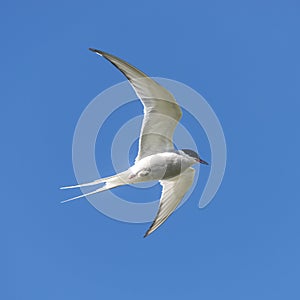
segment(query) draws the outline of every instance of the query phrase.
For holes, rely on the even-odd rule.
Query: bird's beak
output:
[[[201,159],[199,159],[198,162],[202,164],[209,165],[207,162]]]

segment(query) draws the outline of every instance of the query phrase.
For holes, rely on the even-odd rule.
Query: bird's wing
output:
[[[182,115],[182,112],[176,101],[170,92],[149,77],[145,74],[123,60],[110,54],[106,53],[102,51],[90,48],[90,50],[104,57],[120,70],[127,78],[143,104],[144,108],[144,117],[140,134],[139,143],[139,150],[136,161],[153,154],[174,150],[173,141],[173,136],[175,128]]]
[[[188,169],[176,177],[169,180],[161,180],[160,182],[163,188],[161,197],[159,209],[154,221],[144,236],[145,237],[149,235],[165,222],[167,218],[171,215],[179,204],[186,193],[193,183],[195,170],[192,168],[188,168]]]

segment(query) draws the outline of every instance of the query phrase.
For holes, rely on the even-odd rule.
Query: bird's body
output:
[[[99,50],[93,49],[89,49],[104,57],[119,69],[128,79],[144,106],[144,117],[139,142],[139,151],[135,161],[134,165],[127,170],[118,174],[109,177],[96,180],[92,182],[63,188],[71,188],[88,186],[92,186],[105,183],[105,185],[87,194],[72,198],[63,202],[72,200],[107,190],[126,184],[132,184],[151,181],[159,181],[163,188],[158,212],[154,221],[144,236],[147,236],[162,224],[176,208],[192,184],[194,177],[194,169],[190,167],[196,163],[208,164],[201,159],[197,153],[192,150],[185,149],[181,150],[175,150],[173,143],[173,133],[182,115],[181,110],[173,96],[164,88],[149,77],[137,69],[126,62],[114,56]]]
[[[192,166],[196,161],[185,155],[181,154],[181,151],[174,151],[170,152],[159,153],[148,156],[137,162],[128,170],[133,174],[129,176],[131,176],[140,182],[155,180],[166,180],[174,177],[185,171],[187,168]]]

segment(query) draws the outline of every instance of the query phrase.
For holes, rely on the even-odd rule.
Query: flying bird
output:
[[[188,149],[176,150],[173,144],[173,137],[174,131],[178,123],[182,116],[182,112],[173,95],[167,90],[145,74],[133,66],[121,59],[115,56],[93,48],[89,48],[89,50],[98,54],[106,59],[122,72],[129,81],[143,105],[144,109],[144,116],[140,133],[138,154],[135,160],[134,165],[125,171],[110,177],[103,178],[87,183],[71,186],[63,187],[60,189],[78,188],[88,186],[92,186],[104,183],[103,186],[89,193],[66,200],[61,202],[66,202],[114,188],[123,185],[158,180],[162,187],[162,192],[158,211],[154,220],[144,237],[148,236],[166,221],[168,217],[172,214],[182,199],[193,183],[195,170],[191,167],[195,164],[200,163],[208,165],[206,161],[202,160],[196,152]]]

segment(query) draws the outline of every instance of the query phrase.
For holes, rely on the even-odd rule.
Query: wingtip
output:
[[[102,56],[103,56],[103,52],[97,49],[93,48],[89,48],[87,49],[98,54]]]
[[[149,228],[144,235],[143,238],[145,238],[151,234],[151,230],[150,232],[151,228]]]

